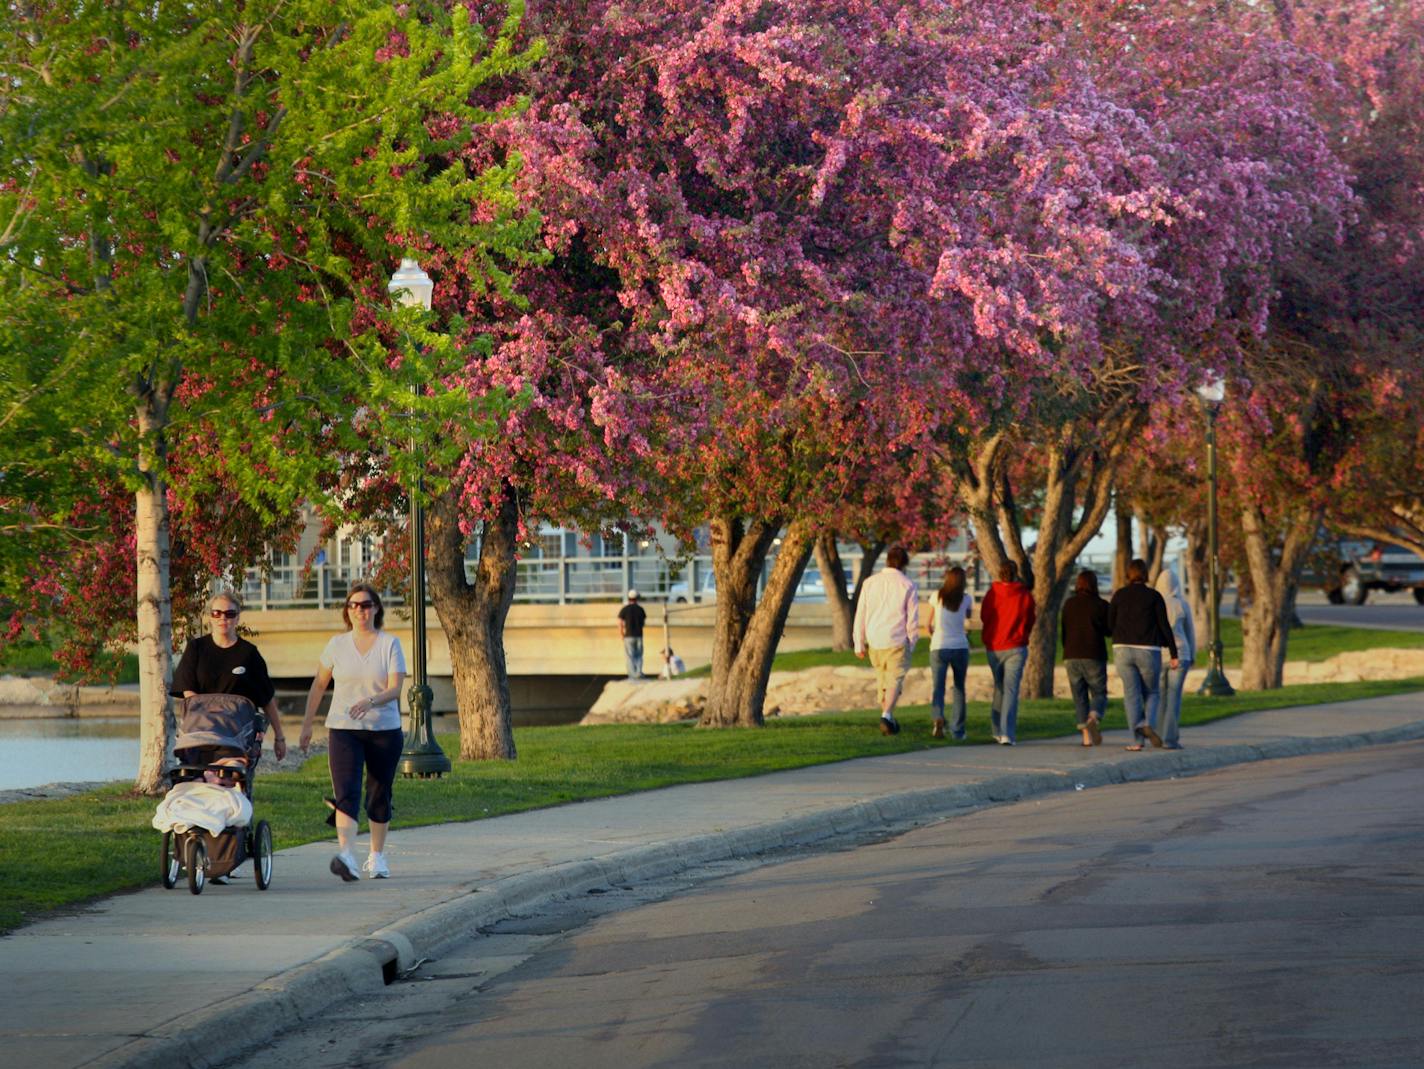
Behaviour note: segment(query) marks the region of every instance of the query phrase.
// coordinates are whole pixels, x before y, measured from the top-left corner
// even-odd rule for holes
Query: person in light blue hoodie
[[[1186,676],[1193,664],[1197,646],[1194,625],[1191,611],[1181,594],[1176,576],[1170,569],[1164,568],[1156,579],[1155,588],[1164,600],[1178,651],[1178,665],[1171,668],[1164,655],[1158,694],[1159,717],[1154,710],[1150,715],[1167,749],[1180,749],[1180,719],[1183,690]]]

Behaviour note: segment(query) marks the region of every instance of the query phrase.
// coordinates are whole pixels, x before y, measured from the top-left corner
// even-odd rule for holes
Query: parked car
[[[716,579],[711,567],[708,565],[698,568],[698,590],[692,591],[687,577],[668,585],[666,597],[668,601],[678,603],[716,601]]]
[[[1365,603],[1371,591],[1382,590],[1388,593],[1410,588],[1417,603],[1424,605],[1424,559],[1411,550],[1385,542],[1342,540],[1339,544],[1340,561],[1337,575],[1327,583],[1326,593],[1330,603],[1359,605]]]

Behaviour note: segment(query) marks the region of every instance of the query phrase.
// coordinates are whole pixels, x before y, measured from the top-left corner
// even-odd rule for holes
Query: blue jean
[[[1026,661],[1027,647],[1018,647],[1009,649],[985,651],[993,680],[993,691],[991,703],[991,733],[1014,741],[1021,680]]]
[[[1194,662],[1189,660],[1180,662],[1179,667],[1174,669],[1164,662],[1159,682],[1159,698],[1151,720],[1167,746],[1179,746],[1181,706],[1186,675]]]
[[[955,739],[964,739],[966,732],[966,720],[965,683],[969,658],[969,649],[942,649],[934,650],[932,656],[932,669],[933,687],[932,702],[933,714],[936,719],[944,719],[946,677],[949,671],[953,671],[952,716],[951,733]]]
[[[1125,713],[1129,730],[1136,736],[1144,725],[1150,725],[1150,717],[1155,708],[1161,670],[1161,653],[1159,649],[1128,648],[1119,646],[1114,649],[1115,667],[1123,685]]]
[[[635,637],[625,636],[623,640],[624,644],[628,679],[638,679],[642,678],[643,660],[643,638],[639,636]]]
[[[1091,713],[1102,720],[1107,702],[1107,673],[1106,662],[1093,659],[1069,658],[1064,661],[1069,687],[1075,706],[1076,722],[1080,728],[1085,725]]]

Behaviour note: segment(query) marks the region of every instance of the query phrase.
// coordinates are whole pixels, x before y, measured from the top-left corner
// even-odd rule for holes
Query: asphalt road
[[[981,811],[886,841],[840,852],[571,902],[550,914],[511,921],[317,1027],[254,1054],[250,1066],[552,1067],[731,1066],[984,1067],[1421,1066],[1424,1055],[1424,742],[1390,748],[1252,764],[1194,778],[1089,790]]]
[[[1372,593],[1365,605],[1329,605],[1324,599],[1298,602],[1297,611],[1305,623],[1330,624],[1368,628],[1410,631],[1424,631],[1424,607],[1415,602],[1411,592],[1401,592],[1392,594]],[[1229,610],[1232,602],[1223,601],[1224,611]]]

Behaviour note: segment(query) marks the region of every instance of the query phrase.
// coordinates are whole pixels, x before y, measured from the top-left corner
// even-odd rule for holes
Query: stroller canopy
[[[258,710],[247,697],[231,694],[200,694],[185,700],[180,720],[180,732],[175,742],[175,751],[198,747],[217,747],[235,750],[244,755],[252,751],[258,728]]]

